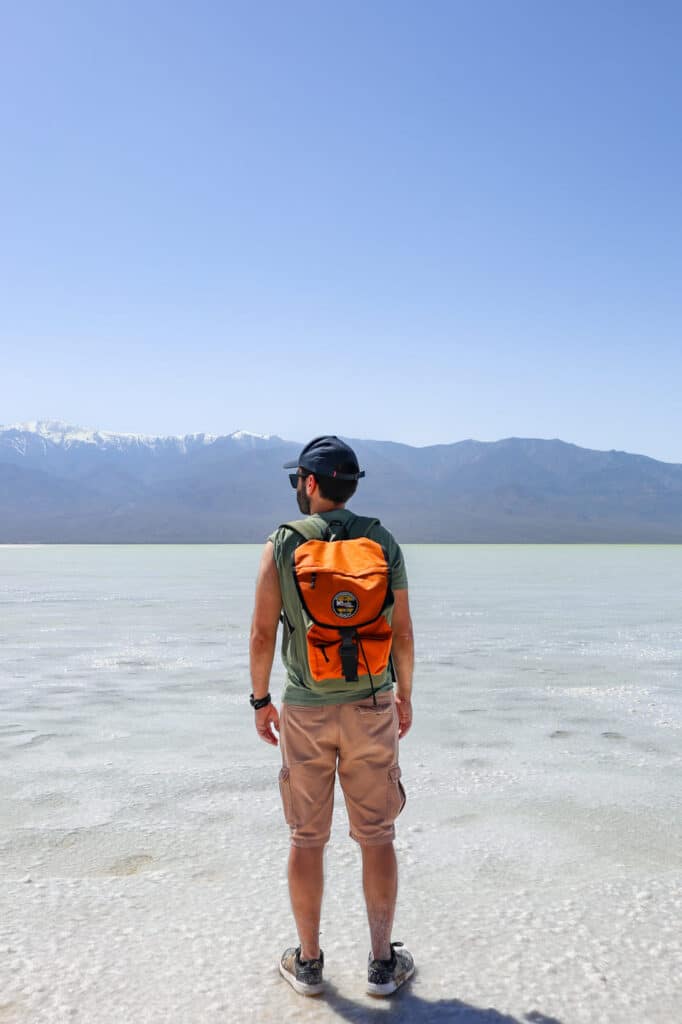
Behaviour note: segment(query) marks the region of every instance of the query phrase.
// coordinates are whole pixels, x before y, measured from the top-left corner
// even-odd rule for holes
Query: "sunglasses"
[[[309,475],[313,475],[309,472],[298,472],[287,475],[289,476],[290,483],[293,489],[296,489],[298,485],[298,480],[307,478]]]

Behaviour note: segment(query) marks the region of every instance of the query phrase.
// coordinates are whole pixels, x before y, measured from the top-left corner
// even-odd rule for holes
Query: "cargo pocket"
[[[405,805],[406,801],[406,794],[401,781],[401,770],[399,765],[394,765],[389,769],[388,778],[388,788],[387,817],[391,821],[398,817]]]
[[[279,773],[279,782],[280,792],[285,820],[290,827],[295,827],[290,781],[289,768],[282,768]]]

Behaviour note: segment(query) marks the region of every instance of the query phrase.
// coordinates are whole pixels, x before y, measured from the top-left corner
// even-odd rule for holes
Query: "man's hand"
[[[395,700],[399,722],[399,739],[402,739],[408,732],[412,724],[413,714],[411,701],[404,698],[400,698],[396,693]]]
[[[266,706],[256,711],[255,712],[255,722],[256,730],[261,739],[270,744],[276,746],[278,745],[278,740],[275,734],[279,732],[279,714],[274,704],[271,703]]]

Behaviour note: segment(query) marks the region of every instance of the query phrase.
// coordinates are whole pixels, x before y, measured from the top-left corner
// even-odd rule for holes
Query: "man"
[[[315,995],[322,992],[324,957],[319,945],[320,918],[323,888],[323,851],[330,834],[335,776],[338,771],[348,813],[351,837],[359,843],[362,852],[363,884],[371,941],[366,991],[375,996],[390,995],[414,973],[411,954],[390,940],[397,895],[397,865],[394,847],[394,821],[405,802],[398,763],[398,740],[406,735],[412,723],[411,699],[414,653],[406,574],[402,554],[393,536],[375,520],[360,519],[344,507],[364,475],[353,450],[334,435],[314,438],[285,469],[297,468],[289,477],[305,520],[278,528],[265,543],[258,576],[250,641],[251,672],[256,731],[264,741],[276,746],[280,735],[282,759],[280,786],[285,816],[291,832],[288,878],[292,908],[301,944],[285,951],[280,963],[280,973],[300,994]],[[395,671],[396,691],[384,657],[379,674],[370,672],[371,657],[365,654],[376,638],[352,636],[353,630],[339,628],[356,657],[356,671],[332,668],[327,674],[344,678],[321,678],[334,646],[318,639],[315,651],[310,649],[311,624],[294,573],[294,560],[307,536],[328,539],[330,529],[346,538],[363,536],[375,542],[371,551],[383,551],[390,588],[382,616]],[[269,695],[269,683],[280,616],[284,627],[282,655],[287,674],[280,717]],[[343,590],[334,596],[336,615],[352,616],[354,596]],[[310,668],[313,654],[320,660],[321,672]]]

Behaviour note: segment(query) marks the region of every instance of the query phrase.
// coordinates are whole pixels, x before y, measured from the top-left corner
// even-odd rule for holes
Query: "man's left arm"
[[[255,603],[250,635],[250,669],[253,695],[257,699],[267,696],[275,650],[277,632],[282,604],[279,578],[274,557],[274,545],[268,540],[263,551],[256,586]],[[255,723],[258,734],[264,741],[276,746],[278,742],[275,733],[279,731],[279,716],[275,704],[271,703],[255,712]]]
[[[412,703],[411,704],[414,664],[414,645],[413,630],[407,589],[399,589],[394,592],[394,605],[392,617],[392,652],[396,676],[396,690],[395,697],[399,722],[399,739],[403,738],[411,727],[413,718]]]

